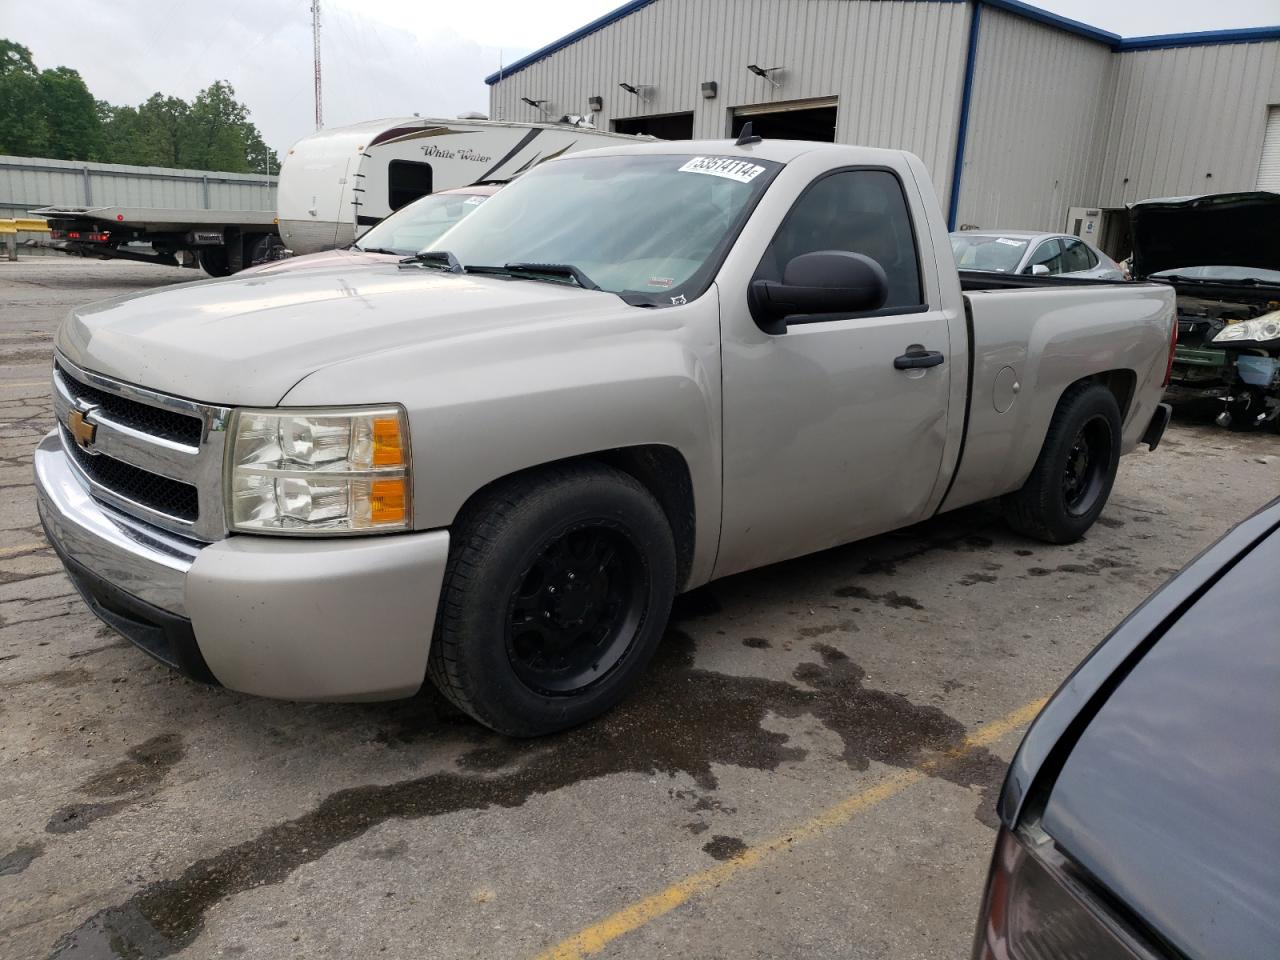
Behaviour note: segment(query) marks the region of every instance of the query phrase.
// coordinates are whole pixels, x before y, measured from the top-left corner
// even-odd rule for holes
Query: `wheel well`
[[[591,461],[607,464],[632,476],[652,494],[664,511],[671,528],[676,549],[677,571],[677,592],[684,587],[692,566],[695,543],[695,506],[690,472],[683,456],[675,448],[656,444],[634,446],[593,452],[555,462],[560,463]],[[510,478],[501,476],[471,496],[458,513],[463,513],[478,496],[497,483]],[[551,464],[540,464],[527,469],[535,470]]]
[[[1102,384],[1110,390],[1115,398],[1120,412],[1120,419],[1122,424],[1126,421],[1130,405],[1136,390],[1137,376],[1134,371],[1126,369],[1116,369],[1095,374],[1081,379],[1077,383],[1090,381]]]

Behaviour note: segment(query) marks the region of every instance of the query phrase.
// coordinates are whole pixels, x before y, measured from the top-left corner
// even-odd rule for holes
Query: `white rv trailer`
[[[491,181],[507,180],[544,161],[571,152],[611,145],[620,140],[646,139],[562,123],[526,123],[465,119],[447,120],[415,118],[375,120],[318,132],[295,143],[283,162],[277,191],[277,212],[280,235],[284,245],[298,255],[344,246],[399,207],[436,191]]]

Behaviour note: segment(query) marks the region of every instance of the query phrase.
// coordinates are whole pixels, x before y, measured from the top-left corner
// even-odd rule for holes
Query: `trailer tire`
[[[197,256],[201,268],[212,277],[225,277],[231,274],[226,248],[221,246],[203,248],[198,251]]]
[[[634,477],[602,464],[585,462],[548,467],[499,482],[466,507],[454,531],[428,667],[429,677],[448,700],[479,722],[503,734],[518,737],[540,736],[580,724],[608,710],[627,694],[647,666],[665,630],[676,585],[676,553],[671,530],[659,502]]]
[[[1087,381],[1071,385],[1058,403],[1035,466],[1021,489],[1002,498],[1003,514],[1011,527],[1023,535],[1054,544],[1074,543],[1092,526],[1105,507],[1118,469],[1122,427],[1118,405],[1112,392],[1101,384]]]

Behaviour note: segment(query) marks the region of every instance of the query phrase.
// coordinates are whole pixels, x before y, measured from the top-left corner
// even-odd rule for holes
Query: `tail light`
[[[1091,960],[1138,960],[1147,953],[1137,946],[1132,935],[1090,898],[1086,890],[1068,877],[1067,862],[1048,840],[1042,850],[1033,850],[1021,839],[1002,827],[997,842],[974,941],[973,960],[1064,960],[1087,957]]]
[[[1162,387],[1168,387],[1170,383],[1179,333],[1176,313],[1173,321],[1166,369],[1162,385]]]

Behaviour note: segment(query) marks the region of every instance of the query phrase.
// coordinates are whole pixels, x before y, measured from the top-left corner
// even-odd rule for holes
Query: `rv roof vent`
[[[477,111],[471,111],[462,113],[457,116],[457,119],[462,120],[488,120],[489,118],[487,114]]]

